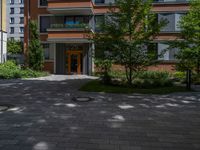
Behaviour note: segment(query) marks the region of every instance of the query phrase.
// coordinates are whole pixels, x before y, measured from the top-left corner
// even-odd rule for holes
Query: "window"
[[[14,27],[10,27],[10,34],[14,34]]]
[[[14,0],[10,0],[10,4],[13,5],[14,4]]]
[[[89,18],[86,16],[66,16],[65,19],[65,24],[69,25],[80,24],[89,24]]]
[[[12,16],[10,19],[10,24],[14,24],[15,22],[15,20]]]
[[[181,19],[185,14],[186,16],[186,13],[176,13],[175,16],[175,31],[181,31],[180,26],[179,28],[179,23]]]
[[[14,8],[10,8],[10,14],[14,14]]]
[[[102,15],[97,15],[99,16],[95,16],[95,29],[96,31],[100,31],[101,30],[100,27],[101,29],[101,24],[105,22],[105,17]]]
[[[14,41],[14,37],[10,37],[9,39],[10,41]]]
[[[24,37],[20,37],[20,41],[23,42],[24,42]]]
[[[18,23],[23,24],[24,24],[24,17],[20,17],[20,22]]]
[[[165,52],[164,53],[159,59],[160,60],[176,60],[176,57],[175,59],[177,52],[178,54],[178,50],[179,49],[175,48],[168,50],[167,51],[166,50],[168,47],[169,49],[169,45],[164,43],[158,43],[158,53],[159,55],[163,53],[163,52],[163,51],[166,51],[166,52]]]
[[[115,3],[115,0],[95,0],[95,4],[111,4]]]
[[[95,3],[98,4],[104,4],[105,2],[105,0],[95,0]]]
[[[147,52],[150,57],[152,57],[152,59],[157,60],[158,58],[158,43],[151,43],[147,45]]]
[[[24,14],[24,8],[22,7],[20,7],[20,14]]]
[[[162,18],[163,19],[168,21],[168,24],[161,29],[161,32],[179,32],[180,30],[179,26],[178,28],[179,22],[180,20],[183,15],[185,15],[185,13],[161,13],[163,14],[158,14],[158,20],[159,22]]]
[[[46,43],[42,44],[42,45],[44,52],[44,56],[45,60],[53,60],[54,58],[54,52],[51,48],[52,45],[48,43]]]
[[[48,3],[47,0],[39,0],[40,4],[39,2],[40,6],[47,6]]]
[[[24,33],[24,27],[20,27],[19,32],[20,33]]]
[[[19,0],[20,5],[21,4],[24,4],[24,0]]]
[[[47,29],[50,28],[50,16],[40,16],[40,32],[43,33],[47,32]]]

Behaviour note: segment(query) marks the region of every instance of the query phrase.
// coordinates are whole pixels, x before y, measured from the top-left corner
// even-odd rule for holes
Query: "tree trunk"
[[[197,71],[198,76],[200,73],[200,59],[198,59],[197,62],[197,69],[196,67]]]
[[[126,66],[125,68],[127,81],[128,81],[129,86],[132,86],[132,79],[133,81],[132,76],[133,72],[131,66]]]

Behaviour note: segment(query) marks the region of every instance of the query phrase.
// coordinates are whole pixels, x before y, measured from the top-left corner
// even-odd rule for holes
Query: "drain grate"
[[[94,98],[90,97],[73,97],[72,99],[73,101],[82,102],[88,102],[94,100]]]
[[[15,107],[13,105],[5,104],[0,104],[0,112],[3,112],[8,110],[13,107]]]

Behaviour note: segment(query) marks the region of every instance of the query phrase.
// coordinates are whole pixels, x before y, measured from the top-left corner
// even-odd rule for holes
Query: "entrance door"
[[[82,52],[80,51],[67,51],[67,73],[70,74],[81,74],[82,72]]]

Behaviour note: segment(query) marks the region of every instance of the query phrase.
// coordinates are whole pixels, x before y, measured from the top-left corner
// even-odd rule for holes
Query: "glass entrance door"
[[[70,74],[81,74],[82,72],[82,52],[80,51],[67,51],[67,73]]]

